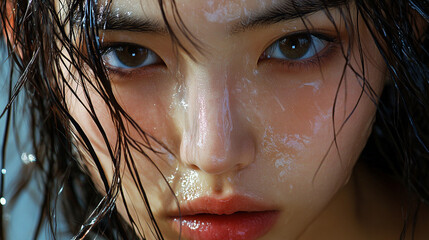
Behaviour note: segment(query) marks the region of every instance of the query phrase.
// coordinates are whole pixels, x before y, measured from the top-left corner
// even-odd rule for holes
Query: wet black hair
[[[43,200],[40,207],[39,223],[34,232],[34,239],[40,234],[43,224],[47,223],[53,236],[57,236],[55,214],[57,202],[66,219],[68,230],[77,239],[100,237],[108,239],[128,239],[145,238],[146,234],[150,234],[159,239],[164,239],[153,216],[130,150],[136,150],[150,161],[146,153],[153,150],[150,141],[162,144],[140,128],[116,100],[102,59],[98,32],[103,16],[96,0],[66,0],[60,16],[54,0],[1,0],[0,7],[2,38],[2,47],[6,49],[12,63],[10,78],[0,80],[9,82],[9,104],[0,113],[0,117],[6,118],[7,125],[2,138],[8,139],[16,96],[23,91],[26,95],[25,101],[30,117],[31,135],[36,162],[23,167],[20,181],[16,187],[13,202],[35,174],[41,179],[43,188]],[[354,4],[359,17],[368,28],[387,67],[386,80],[387,84],[381,96],[375,96],[365,78],[361,76],[363,94],[371,95],[378,104],[377,116],[370,139],[362,153],[361,160],[370,167],[383,172],[400,182],[409,195],[410,202],[400,239],[415,231],[407,226],[414,226],[420,203],[429,205],[429,64],[428,44],[429,0],[355,0],[343,1],[342,5]],[[95,88],[106,104],[117,132],[117,139],[108,139],[90,103],[87,109],[103,137],[116,170],[123,163],[130,171],[151,219],[151,233],[140,232],[126,205],[128,216],[121,216],[115,207],[116,198],[123,198],[120,171],[115,171],[113,180],[109,182],[94,149],[85,133],[68,111],[65,93],[71,80],[85,87],[84,96],[75,96],[92,102],[87,88]],[[199,51],[204,52],[203,46],[183,24],[177,11],[174,0],[169,4],[158,0],[164,20],[175,46],[191,55],[176,36],[171,24],[178,24],[180,30]],[[97,191],[86,169],[81,163],[82,154],[88,155],[96,165],[104,186],[104,193]],[[146,142],[138,142],[130,137],[126,128],[127,123],[137,130]],[[171,7],[176,17],[174,23],[169,23],[166,18],[165,7]],[[6,141],[3,143],[1,157],[2,165],[5,164]],[[4,223],[1,217],[0,238],[5,239]],[[322,0],[326,7],[325,11],[329,17],[330,1]],[[70,74],[72,79],[65,79],[68,69],[75,69],[76,73]],[[4,176],[1,175],[1,197],[4,192]],[[12,79],[15,71],[18,76],[17,82]],[[76,144],[83,148],[83,153],[76,149]],[[3,215],[4,206],[0,205],[0,215]],[[299,8],[299,1],[290,1]],[[102,11],[110,11],[108,6]],[[345,50],[345,57],[350,58]]]

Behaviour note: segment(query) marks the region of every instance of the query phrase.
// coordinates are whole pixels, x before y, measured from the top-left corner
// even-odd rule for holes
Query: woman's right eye
[[[117,44],[119,45],[109,47],[103,51],[102,57],[105,64],[112,68],[117,69],[125,69],[130,70],[161,63],[163,62],[161,58],[155,53],[151,50],[142,46],[134,44]]]

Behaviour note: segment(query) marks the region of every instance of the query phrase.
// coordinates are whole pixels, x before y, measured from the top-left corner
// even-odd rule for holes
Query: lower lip
[[[278,215],[278,211],[263,211],[259,212],[239,212],[227,215],[203,214],[183,216],[181,224],[179,218],[174,218],[173,220],[174,228],[180,233],[180,225],[182,228],[182,234],[185,238],[195,240],[227,240],[231,239],[238,240],[253,240],[262,236],[268,232],[276,222]]]

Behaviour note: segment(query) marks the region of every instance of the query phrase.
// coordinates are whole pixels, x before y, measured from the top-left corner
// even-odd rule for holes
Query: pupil
[[[125,65],[129,67],[137,67],[141,65],[146,59],[148,54],[148,50],[145,48],[140,47],[136,46],[127,46],[125,47],[121,47],[116,49],[116,55],[119,61]]]
[[[297,35],[286,37],[280,41],[279,46],[280,49],[283,54],[288,58],[293,60],[301,58],[308,52],[311,42],[311,35],[307,34],[297,34]]]

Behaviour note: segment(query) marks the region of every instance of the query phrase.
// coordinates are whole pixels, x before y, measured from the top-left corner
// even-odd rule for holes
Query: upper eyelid
[[[319,30],[303,30],[301,31],[291,32],[285,35],[283,35],[277,38],[273,41],[271,43],[269,46],[282,39],[288,37],[292,37],[296,35],[306,34],[311,35],[326,41],[332,42],[336,41],[337,38],[327,33],[325,33]]]
[[[151,51],[153,51],[153,50],[145,46],[139,44],[126,42],[108,42],[104,43],[104,42],[100,44],[100,49],[107,49],[116,47],[127,46],[135,46],[147,49]]]
[[[150,48],[143,45],[138,44],[134,43],[124,42],[107,42],[105,43],[101,43],[100,46],[100,50],[101,54],[105,54],[113,49],[113,48],[118,47],[130,45],[133,46],[144,48],[148,50],[154,54],[159,58],[162,60],[163,60],[158,53]]]
[[[272,39],[267,45],[265,45],[263,49],[263,53],[269,49],[272,46],[284,38],[289,37],[291,37],[295,35],[306,34],[312,35],[316,37],[320,38],[329,42],[334,42],[332,43],[338,42],[338,38],[321,30],[311,30],[308,29],[299,31],[291,32],[290,32],[284,35],[282,35]]]

